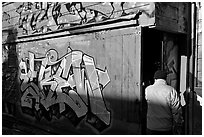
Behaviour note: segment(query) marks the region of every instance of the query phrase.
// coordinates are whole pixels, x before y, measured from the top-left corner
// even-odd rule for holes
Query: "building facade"
[[[33,2],[11,2],[2,4],[2,44],[3,74],[2,78],[3,92],[3,126],[12,128],[33,134],[145,134],[145,129],[146,109],[144,97],[144,90],[146,86],[153,83],[153,74],[158,68],[168,70],[169,72],[167,80],[168,84],[176,88],[186,102],[188,106],[185,110],[185,124],[183,134],[193,134],[193,132],[184,132],[194,128],[187,126],[192,124],[193,114],[189,113],[194,100],[183,94],[190,88],[190,72],[191,55],[195,55],[191,50],[191,19],[191,3],[132,2]],[[200,77],[201,73],[199,64],[202,51],[196,50],[196,66],[195,73],[191,73],[197,77],[196,86],[200,86],[202,82]],[[199,43],[196,48],[200,49]]]

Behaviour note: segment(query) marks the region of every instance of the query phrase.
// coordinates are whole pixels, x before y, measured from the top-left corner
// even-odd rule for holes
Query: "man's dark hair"
[[[165,80],[167,76],[167,72],[162,70],[157,70],[154,75],[154,79],[164,79]]]

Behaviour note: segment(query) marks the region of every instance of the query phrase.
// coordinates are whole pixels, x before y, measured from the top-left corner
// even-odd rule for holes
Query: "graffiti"
[[[176,39],[170,35],[166,35],[164,38],[165,42],[164,43],[166,48],[165,50],[164,59],[166,68],[164,69],[168,70],[168,75],[167,80],[168,84],[169,84],[175,88],[177,87],[177,83],[178,69],[178,57],[175,55],[178,55],[178,45],[176,43]]]
[[[91,8],[87,8],[82,5],[82,2],[77,2],[65,3],[65,4],[57,2],[56,3],[36,2],[33,3],[29,2],[25,2],[17,8],[16,12],[20,15],[19,22],[19,27],[24,29],[23,30],[23,34],[30,34],[34,33],[41,32],[53,31],[66,26],[70,26],[83,24],[88,23],[95,21],[96,21],[96,18],[100,18],[100,20],[108,19],[112,16],[110,14],[109,16],[105,13]],[[108,12],[113,13],[114,8],[112,2],[112,11]],[[124,9],[123,12],[124,14]]]
[[[146,7],[143,4],[143,6],[139,3],[133,2],[23,2],[22,4],[18,5],[15,11],[15,14],[18,14],[18,22],[16,19],[16,22],[19,28],[22,29],[22,35],[26,35],[38,33],[43,33],[57,30],[73,26],[91,23],[95,22],[99,22],[128,15],[137,13],[137,12],[141,9],[136,7]],[[144,10],[143,10],[145,14],[148,11]],[[147,13],[150,14],[152,13]]]
[[[10,22],[10,16],[7,12],[3,12],[3,13],[2,17],[4,21],[8,21],[9,24]]]
[[[4,30],[10,27],[15,27],[18,31],[18,36],[28,35],[35,34],[40,34],[68,28],[81,25],[100,22],[113,19],[118,19],[124,16],[130,17],[129,15],[137,16],[140,10],[143,16],[148,19],[154,18],[155,15],[154,10],[154,3],[130,2],[17,2],[11,4],[8,6],[4,7],[3,18],[2,17],[3,26],[2,24]],[[142,20],[139,24],[144,23]],[[137,17],[134,18],[139,20]]]
[[[107,109],[103,98],[102,91],[105,87],[110,81],[108,74],[106,69],[102,70],[95,67],[94,61],[93,57],[87,55],[80,51],[70,49],[69,47],[68,53],[64,56],[58,60],[58,54],[56,50],[50,49],[46,54],[44,58],[35,58],[35,54],[31,52],[28,52],[28,58],[21,60],[19,65],[20,69],[21,90],[23,94],[21,98],[21,105],[25,113],[27,109],[32,111],[30,112],[26,112],[36,116],[35,117],[40,120],[44,116],[47,120],[51,120],[54,115],[59,118],[63,115],[68,118],[76,126],[86,116],[87,122],[100,131],[106,128],[110,125],[110,113]]]

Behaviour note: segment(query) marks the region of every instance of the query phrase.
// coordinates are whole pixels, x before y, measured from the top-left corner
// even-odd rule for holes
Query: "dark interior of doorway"
[[[146,134],[146,122],[147,106],[145,98],[145,88],[148,86],[153,84],[154,83],[154,79],[153,78],[154,74],[157,69],[161,69],[162,55],[162,32],[152,28],[143,28],[142,31],[142,66],[141,70],[142,80],[142,118],[142,134]]]

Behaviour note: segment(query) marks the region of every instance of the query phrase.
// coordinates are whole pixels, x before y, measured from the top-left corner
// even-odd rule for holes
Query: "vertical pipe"
[[[144,78],[144,73],[143,71],[139,71],[141,72],[141,79],[140,79],[142,83],[142,85],[140,91],[140,98],[141,102],[140,109],[141,120],[140,118],[141,122],[140,120],[141,124],[140,123],[141,130],[141,134],[144,135],[146,134],[146,114],[144,114],[145,112],[145,92],[144,85],[145,87]],[[144,47],[145,49],[144,44],[144,33],[146,32],[145,30],[146,28],[141,27],[141,64],[140,69],[143,70],[144,70]]]
[[[165,42],[161,41],[161,47],[162,45],[161,50],[161,70],[164,70],[164,43]]]
[[[190,66],[190,62],[191,46],[191,4],[192,3],[188,2],[187,7],[188,8],[187,13],[188,17],[187,18],[187,63],[186,67],[187,65],[186,72],[186,92],[185,97],[187,102],[185,112],[185,134],[189,134],[189,89],[190,91],[189,81],[190,75],[189,77],[190,68],[189,70]]]
[[[192,58],[192,127],[193,129],[194,127],[194,94],[195,96],[194,92],[195,94],[194,90],[194,86],[195,74],[195,54],[196,50],[195,52],[196,48],[196,29],[197,13],[196,2],[193,2],[194,6],[193,9],[194,7],[193,14],[193,31],[192,29],[193,33],[193,37],[192,41],[193,39],[193,43],[192,47],[193,45]],[[192,128],[192,134],[194,133],[193,130],[194,131]]]

